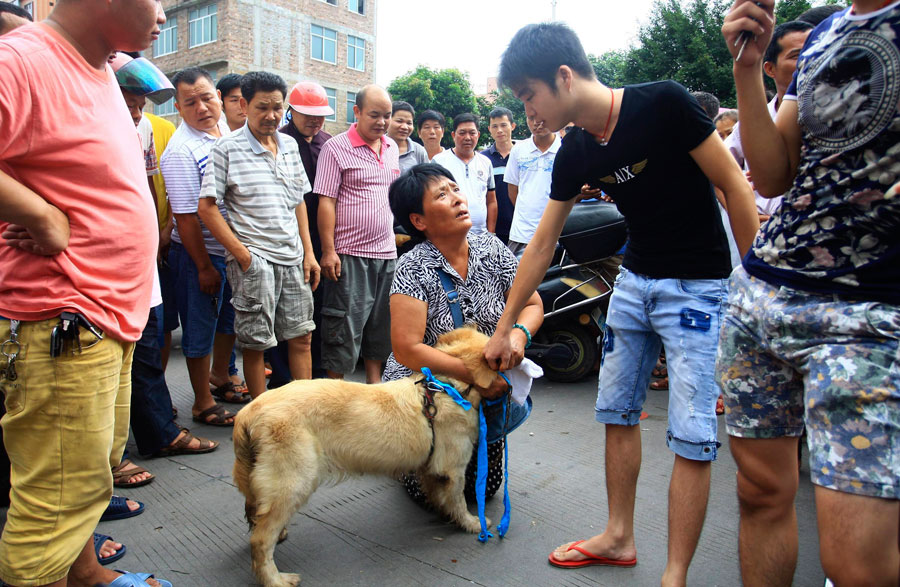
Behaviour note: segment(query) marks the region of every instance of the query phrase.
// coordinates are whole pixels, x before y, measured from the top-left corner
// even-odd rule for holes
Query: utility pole
[[[557,0],[551,0],[551,6],[552,10],[551,17],[551,21],[554,22],[556,21],[556,10]]]

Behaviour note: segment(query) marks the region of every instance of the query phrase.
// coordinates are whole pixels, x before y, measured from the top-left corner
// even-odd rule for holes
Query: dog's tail
[[[251,476],[256,459],[255,443],[252,437],[252,425],[255,419],[255,411],[253,404],[238,412],[234,420],[233,435],[235,458],[233,470],[233,478],[239,490],[245,496],[245,516],[252,529],[256,516],[256,500],[252,490]]]

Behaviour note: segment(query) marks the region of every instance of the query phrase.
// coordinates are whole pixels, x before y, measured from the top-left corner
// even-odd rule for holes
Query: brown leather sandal
[[[127,482],[131,477],[143,473],[150,473],[145,468],[138,466],[128,459],[124,459],[116,467],[112,468],[112,472],[114,480],[114,486],[119,487],[133,488],[143,486],[152,482],[156,478],[152,474],[147,478],[140,481],[132,482]],[[128,465],[133,465],[132,469],[124,470]]]
[[[218,441],[213,441],[192,435],[186,427],[181,429],[186,433],[173,444],[163,448],[153,454],[153,457],[165,457],[181,455],[202,454],[211,452],[217,449],[219,445]],[[194,448],[190,446],[191,442],[195,439],[199,441],[199,447]]]
[[[192,419],[196,422],[207,425],[229,427],[234,425],[233,419],[236,414],[229,412],[223,405],[216,403],[211,407],[196,415],[192,415]],[[230,417],[232,422],[226,422]],[[213,419],[207,419],[212,415]]]

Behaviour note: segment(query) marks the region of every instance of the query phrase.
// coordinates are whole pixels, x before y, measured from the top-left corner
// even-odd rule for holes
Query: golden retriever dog
[[[465,470],[478,436],[478,409],[481,397],[470,385],[436,374],[438,378],[452,385],[474,406],[466,412],[444,392],[434,393],[433,432],[423,411],[424,387],[420,373],[397,381],[370,385],[334,380],[295,381],[283,387],[266,392],[238,413],[234,425],[235,464],[232,476],[245,499],[245,512],[251,528],[251,564],[259,582],[266,587],[297,586],[300,575],[279,572],[273,558],[276,542],[284,538],[290,518],[323,482],[338,483],[349,475],[374,474],[394,476],[416,470],[431,503],[464,530],[474,533],[480,531],[479,519],[468,511],[463,492]],[[462,360],[473,375],[477,387],[488,388],[496,376],[481,354],[488,338],[472,328],[461,328],[441,336],[435,347]]]

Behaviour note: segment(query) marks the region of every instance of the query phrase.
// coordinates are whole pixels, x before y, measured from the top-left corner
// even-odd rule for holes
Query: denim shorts
[[[715,406],[720,390],[714,378],[716,346],[727,293],[727,279],[654,279],[632,272],[622,266],[619,271],[611,298],[604,337],[595,420],[602,423],[634,426],[638,424],[653,368],[659,355],[661,344],[665,344],[669,377],[669,391],[667,445],[674,453],[684,458],[701,461],[715,461],[718,445]]]
[[[230,300],[232,296],[230,287],[226,279],[224,257],[209,254],[213,267],[219,272],[221,279],[219,290],[215,296],[200,291],[198,273],[195,263],[181,244],[172,242],[169,251],[169,265],[173,279],[175,300],[182,327],[182,347],[185,356],[189,358],[201,358],[211,353],[215,333],[234,334],[234,312]]]
[[[728,308],[721,334],[717,373],[725,393],[726,423],[728,435],[745,438],[799,437],[805,426],[808,434],[811,478],[816,485],[848,493],[892,499],[900,497],[900,307],[891,304],[847,300],[831,295],[806,292],[776,285],[751,277],[741,267],[732,274]]]

